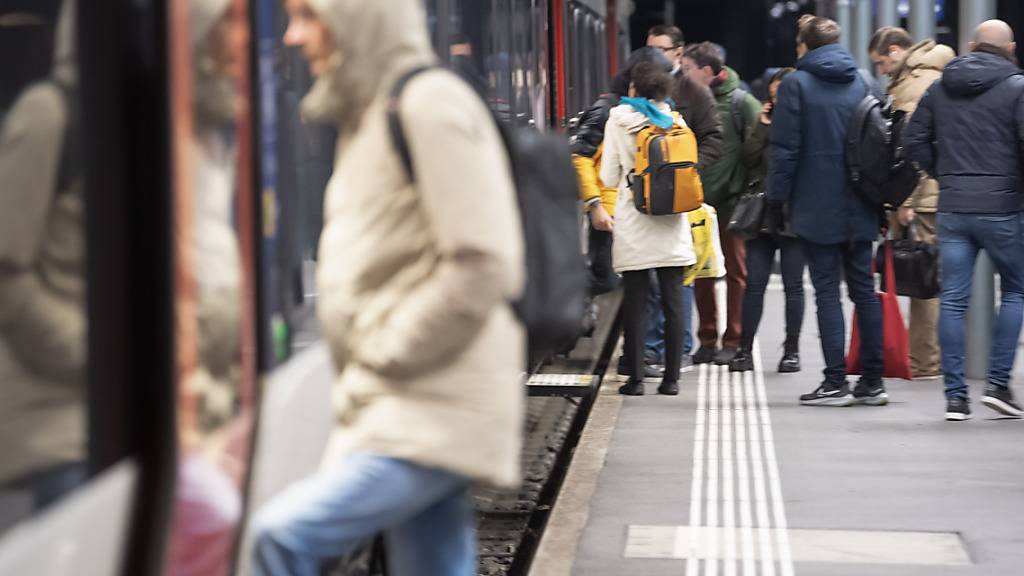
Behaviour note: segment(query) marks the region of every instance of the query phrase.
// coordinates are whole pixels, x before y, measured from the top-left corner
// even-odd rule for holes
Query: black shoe
[[[954,397],[947,400],[945,419],[948,421],[963,421],[971,418],[971,412],[968,398]]]
[[[684,354],[681,358],[680,365],[680,374],[687,372],[692,371],[694,367],[694,362],[692,356],[688,354]]]
[[[712,346],[701,346],[698,350],[696,354],[693,355],[693,364],[707,364],[713,362],[717,353],[717,349]]]
[[[732,360],[729,364],[729,372],[741,372],[752,371],[754,368],[754,360],[750,351],[741,349]]]
[[[731,361],[735,358],[738,353],[738,348],[734,347],[724,347],[715,354],[713,360],[716,365],[729,365]]]
[[[862,377],[854,388],[852,393],[855,403],[873,406],[883,406],[889,403],[889,399],[883,383],[879,380],[872,382],[867,382]]]
[[[659,394],[663,395],[674,396],[679,394],[679,386],[677,382],[673,381],[664,382],[659,386],[657,390]]]
[[[643,379],[646,381],[652,380],[659,381],[663,378],[663,371],[653,366],[647,365],[645,363]],[[631,368],[627,365],[620,362],[617,369],[618,376],[623,379],[629,379],[632,375]]]
[[[641,396],[645,394],[645,390],[643,382],[635,382],[631,381],[619,387],[618,392],[623,395],[636,396]]]
[[[989,383],[986,387],[984,394],[981,400],[983,404],[1005,416],[1016,418],[1021,418],[1024,414],[1024,410],[1015,400],[1013,393],[1009,388]]]
[[[801,371],[800,357],[798,352],[785,352],[778,365],[778,373],[795,373]]]
[[[822,383],[817,389],[810,393],[800,396],[800,404],[810,406],[832,406],[841,407],[850,406],[855,401],[850,391],[847,382],[844,381],[840,384],[834,384],[827,382]]]

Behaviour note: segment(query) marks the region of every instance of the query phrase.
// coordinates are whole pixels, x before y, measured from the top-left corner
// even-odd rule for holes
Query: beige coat
[[[85,394],[86,342],[84,210],[80,180],[71,181],[66,190],[57,190],[62,147],[69,118],[64,95],[54,82],[44,82],[26,89],[7,112],[0,127],[0,482],[48,467],[85,458]],[[72,32],[73,4],[66,1],[58,29],[54,77],[67,86],[77,81]]]
[[[896,108],[909,114],[913,114],[919,101],[930,86],[941,78],[943,69],[956,56],[951,47],[938,44],[933,40],[924,40],[910,48],[902,61],[891,74],[891,82],[888,90],[893,99]],[[937,210],[939,187],[934,179],[922,178],[922,182],[903,206],[914,208],[918,212],[933,213]]]
[[[694,264],[696,260],[690,226],[685,214],[678,214],[654,216],[642,214],[636,209],[632,191],[626,178],[635,168],[636,134],[651,123],[646,116],[629,105],[623,104],[612,109],[605,129],[604,152],[600,174],[602,182],[613,183],[618,187],[612,261],[616,273],[666,267],[680,267]],[[657,105],[665,113],[671,112],[669,106],[663,102]],[[677,122],[685,127],[685,121],[677,116]]]
[[[328,72],[319,79],[302,105],[307,118],[334,121],[340,128],[334,173],[327,187],[318,274],[319,317],[339,374],[334,396],[338,422],[324,465],[336,464],[350,451],[371,451],[458,473],[474,479],[505,486],[517,485],[525,390],[520,376],[524,361],[524,336],[508,302],[520,294],[524,280],[523,243],[508,162],[491,116],[474,91],[447,71],[429,71],[408,83],[399,108],[418,179],[410,186],[387,130],[386,97],[397,78],[411,67],[434,62],[420,0],[313,0],[313,5],[330,26],[339,49]]]

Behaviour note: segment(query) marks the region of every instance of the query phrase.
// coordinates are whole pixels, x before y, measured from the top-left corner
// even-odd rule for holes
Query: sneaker
[[[963,421],[971,418],[971,412],[968,398],[954,397],[947,400],[945,419],[948,421]]]
[[[1009,388],[989,383],[986,387],[984,394],[981,400],[983,404],[1005,416],[1016,418],[1021,418],[1024,413],[1024,409],[1015,401],[1013,393]]]
[[[754,360],[750,351],[741,349],[732,360],[729,364],[729,372],[741,372],[752,371],[754,368]]]
[[[789,352],[784,354],[779,363],[778,368],[778,373],[795,373],[801,371],[801,366],[799,353],[795,352]]]
[[[846,380],[838,385],[830,383],[826,381],[817,388],[813,392],[800,396],[800,404],[808,406],[832,406],[843,407],[852,405],[854,400]]]
[[[643,379],[645,381],[660,381],[663,377],[663,371],[653,366],[647,365],[645,363]],[[631,368],[626,364],[620,362],[617,369],[617,374],[621,380],[628,380],[632,375]]]
[[[713,360],[716,365],[728,365],[735,358],[738,353],[738,347],[724,347],[715,354]]]
[[[691,371],[694,369],[694,361],[692,356],[688,354],[684,354],[681,358],[680,365],[680,373],[683,373]]]
[[[674,396],[679,394],[679,386],[677,382],[673,381],[669,382],[664,382],[659,386],[657,390],[659,394],[663,395]]]
[[[631,381],[619,387],[618,392],[623,395],[636,396],[641,396],[645,394],[645,390],[643,382],[633,382]]]
[[[694,364],[707,364],[713,362],[717,353],[717,349],[713,346],[702,346],[698,350],[696,354],[693,355],[692,360]]]
[[[939,379],[942,375],[941,369],[936,371],[916,371],[912,372],[912,380],[917,381],[928,381],[935,380]]]
[[[883,383],[879,380],[874,382],[866,382],[862,377],[854,388],[852,393],[855,403],[873,406],[883,406],[889,403],[889,399]]]

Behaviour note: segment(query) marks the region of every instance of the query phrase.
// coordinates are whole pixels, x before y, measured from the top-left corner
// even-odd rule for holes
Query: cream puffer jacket
[[[627,182],[627,177],[635,167],[636,134],[650,123],[647,116],[624,103],[612,109],[605,131],[604,153],[600,175],[603,182],[617,184],[619,192],[616,205],[613,250],[613,267],[617,273],[663,267],[680,267],[694,264],[696,260],[690,227],[685,214],[654,216],[642,214],[636,209],[632,191]],[[667,103],[659,103],[659,108],[666,113],[671,112]],[[677,122],[686,125],[679,116]]]
[[[933,40],[925,40],[911,47],[905,55],[903,60],[894,70],[891,75],[892,79],[888,89],[896,109],[900,110],[912,115],[925,92],[935,81],[941,79],[944,68],[955,56],[953,49],[948,46],[938,44]],[[930,178],[922,178],[921,183],[903,206],[914,208],[917,212],[933,213],[937,210],[939,190],[938,182]]]
[[[339,423],[324,459],[329,466],[353,451],[370,451],[442,469],[495,485],[512,486],[519,482],[519,458],[525,389],[520,376],[524,361],[524,334],[508,302],[520,294],[524,280],[523,241],[508,160],[491,114],[475,92],[450,72],[435,69],[417,76],[406,86],[399,110],[416,172],[415,186],[406,176],[388,130],[386,119],[387,96],[395,81],[407,70],[435,62],[420,1],[313,0],[312,4],[333,32],[338,51],[303,103],[305,117],[333,122],[340,127],[334,173],[327,187],[318,272],[319,317],[339,374],[334,396]]]

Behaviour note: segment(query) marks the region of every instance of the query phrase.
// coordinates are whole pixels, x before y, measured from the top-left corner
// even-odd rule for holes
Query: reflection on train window
[[[173,145],[175,175],[175,292],[178,398],[177,406],[178,463],[172,528],[165,573],[173,576],[228,575],[241,514],[255,402],[255,305],[253,298],[255,196],[250,181],[248,74],[249,25],[245,0],[191,0],[187,4],[177,3],[171,12]]]
[[[0,12],[0,400],[0,533],[80,485],[86,480],[86,391],[87,341],[84,210],[78,107],[78,84],[73,1],[21,3],[27,8]]]

